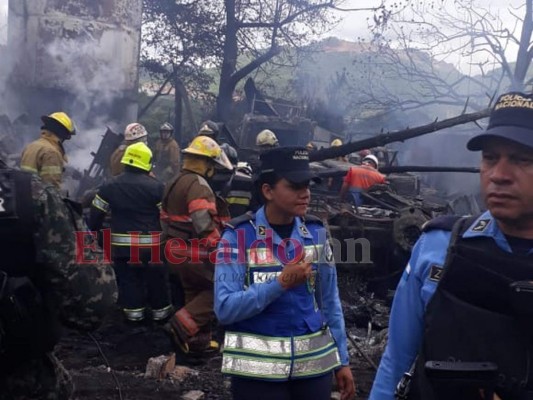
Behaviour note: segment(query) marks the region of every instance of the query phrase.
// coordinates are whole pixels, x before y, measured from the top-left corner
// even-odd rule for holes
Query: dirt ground
[[[170,353],[174,351],[172,344],[161,326],[150,324],[132,326],[124,321],[120,313],[117,309],[97,332],[93,332],[92,337],[72,331],[67,331],[58,347],[57,354],[71,373],[76,386],[75,398],[82,400],[99,400],[110,399],[137,400],[178,399],[185,393],[192,390],[199,390],[205,393],[203,399],[209,400],[230,399],[229,380],[220,374],[221,354],[217,353],[210,358],[202,360],[185,360],[177,354],[176,364],[188,366],[198,372],[190,375],[180,384],[169,379],[159,380],[144,378],[147,360],[152,357]],[[356,288],[358,283],[352,280],[340,281],[342,303],[351,310],[345,310],[347,330],[354,336],[363,336],[368,334],[365,324],[365,313],[372,317],[368,311],[355,313],[351,309],[360,293]],[[367,399],[375,372],[369,364],[352,346],[351,353],[352,368],[358,387],[357,399]],[[371,355],[375,363],[379,363],[379,353],[377,357]]]

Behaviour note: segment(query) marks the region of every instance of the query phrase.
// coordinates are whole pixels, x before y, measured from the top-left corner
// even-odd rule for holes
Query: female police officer
[[[329,399],[333,370],[343,399],[353,398],[355,387],[349,364],[343,316],[337,288],[336,272],[326,230],[318,218],[304,217],[310,201],[309,181],[315,177],[310,170],[308,152],[305,148],[285,147],[271,150],[260,155],[262,162],[258,184],[265,203],[254,215],[245,215],[232,221],[223,236],[218,249],[215,277],[215,311],[220,322],[226,326],[222,372],[232,376],[232,390],[234,399]]]

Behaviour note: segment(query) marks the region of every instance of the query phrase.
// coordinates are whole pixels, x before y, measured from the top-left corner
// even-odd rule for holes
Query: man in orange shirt
[[[350,168],[344,179],[340,194],[341,199],[345,198],[348,191],[350,192],[356,205],[359,206],[363,204],[363,199],[361,195],[361,192],[366,190],[372,186],[378,184],[385,184],[386,182],[385,176],[378,172],[378,160],[376,156],[369,154],[363,158],[361,166],[354,166]]]

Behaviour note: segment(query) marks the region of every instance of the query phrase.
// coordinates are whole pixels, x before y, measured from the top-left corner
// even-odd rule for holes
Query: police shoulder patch
[[[470,228],[471,231],[476,232],[481,232],[485,231],[490,224],[491,220],[489,219],[481,219],[477,221],[475,225]]]
[[[303,225],[303,224],[299,226],[299,228],[300,232],[304,235],[309,235],[309,232],[305,225]]]
[[[436,282],[438,282],[441,280],[443,272],[443,267],[438,265],[432,265],[430,271],[429,276],[429,280]]]

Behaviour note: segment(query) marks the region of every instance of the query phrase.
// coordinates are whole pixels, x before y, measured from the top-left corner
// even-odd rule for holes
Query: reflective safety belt
[[[292,337],[271,337],[246,333],[227,331],[225,335],[224,352],[222,366],[222,372],[227,374],[274,380],[287,379],[291,377],[304,377],[320,375],[340,366],[340,359],[336,345],[328,328],[311,334]]]
[[[123,234],[111,233],[111,244],[115,246],[130,246],[150,247],[161,244],[161,239],[160,234],[147,235],[131,234]]]

